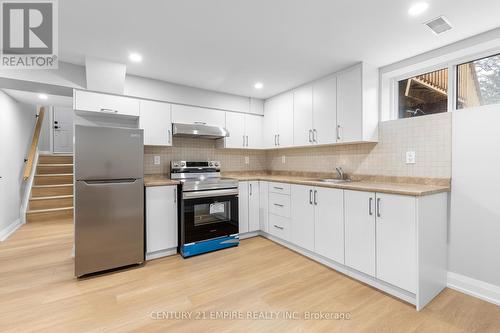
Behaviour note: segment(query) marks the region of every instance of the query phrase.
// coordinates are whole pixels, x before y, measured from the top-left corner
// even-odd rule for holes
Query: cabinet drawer
[[[281,194],[273,193],[269,193],[269,213],[288,218],[290,218],[290,196]]]
[[[289,241],[290,237],[290,219],[283,217],[271,214],[269,214],[269,233],[272,235],[284,240]]]
[[[128,97],[104,94],[79,90],[75,90],[74,107],[75,110],[96,112],[102,114],[114,114],[138,117],[140,113],[140,102],[136,99]]]
[[[290,195],[290,191],[291,185],[289,184],[282,183],[270,182],[269,185],[269,191],[270,193],[274,193]]]

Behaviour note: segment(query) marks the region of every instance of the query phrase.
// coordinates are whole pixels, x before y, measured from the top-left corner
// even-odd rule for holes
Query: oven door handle
[[[235,189],[227,189],[211,190],[201,191],[187,192],[183,192],[183,199],[205,198],[208,197],[230,196],[237,196],[238,194],[238,188],[233,188]]]

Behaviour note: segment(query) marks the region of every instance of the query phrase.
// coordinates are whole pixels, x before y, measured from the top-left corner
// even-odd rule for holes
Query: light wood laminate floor
[[[416,312],[414,307],[334,271],[261,237],[244,240],[239,247],[203,255],[185,260],[178,256],[154,260],[139,268],[82,280],[74,279],[72,257],[73,227],[71,221],[26,224],[7,241],[0,243],[0,332],[237,332],[500,332],[500,307],[447,289],[421,312]],[[247,311],[280,311],[280,317],[287,311],[301,318],[308,312],[348,312],[351,320],[321,320],[247,319]],[[195,320],[195,314],[203,313],[207,316],[224,313],[221,311],[238,311],[232,316],[243,316],[236,320]],[[163,319],[170,311],[193,316],[191,320],[183,319]]]

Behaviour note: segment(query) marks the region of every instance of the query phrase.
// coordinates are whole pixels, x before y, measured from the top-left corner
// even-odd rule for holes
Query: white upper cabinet
[[[337,142],[344,143],[366,141],[377,141],[378,137],[378,69],[365,64],[360,64],[341,72],[337,76]]]
[[[138,117],[140,112],[139,101],[138,99],[122,96],[112,95],[93,92],[74,89],[74,109],[80,111],[87,111],[110,115],[117,115]]]
[[[246,114],[245,117],[245,122],[246,144],[246,148],[254,149],[258,149],[263,147],[263,117],[261,116]]]
[[[172,123],[194,124],[198,124],[209,125],[214,126],[225,127],[225,117],[226,119],[225,111],[183,105],[173,104],[172,107]]]
[[[226,112],[226,128],[229,132],[229,136],[223,139],[225,142],[225,148],[242,148],[246,147],[245,121],[245,114],[239,113],[230,112]]]
[[[313,88],[313,111],[312,115],[313,129],[313,142],[316,144],[331,144],[337,142],[337,76],[331,76],[314,83]]]
[[[139,124],[140,128],[144,130],[144,145],[155,145],[172,146],[172,140],[171,109],[171,105],[168,103],[149,101],[144,100],[140,102],[140,113]]]
[[[229,137],[222,139],[223,147],[226,148],[257,149],[262,148],[262,127],[263,117],[261,116],[240,113],[226,112],[226,128],[229,132]]]
[[[302,146],[309,145],[314,143],[313,138],[313,91],[311,85],[307,85],[299,88],[293,92],[293,114],[294,120],[293,124],[294,144],[296,146]]]
[[[289,147],[293,146],[293,93],[289,92],[271,98],[271,99],[266,100],[264,108],[265,108],[264,119],[264,147],[268,148]]]

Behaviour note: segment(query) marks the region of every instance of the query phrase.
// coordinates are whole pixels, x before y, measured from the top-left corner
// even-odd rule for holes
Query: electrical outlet
[[[159,155],[155,155],[154,158],[154,165],[159,165],[161,164],[161,160]]]
[[[407,151],[406,154],[406,164],[415,164],[416,162],[416,155],[415,151]]]
[[[250,164],[249,157],[250,156],[245,156],[245,164]]]
[[[282,157],[282,164],[285,164],[286,162],[286,157],[284,154]]]

